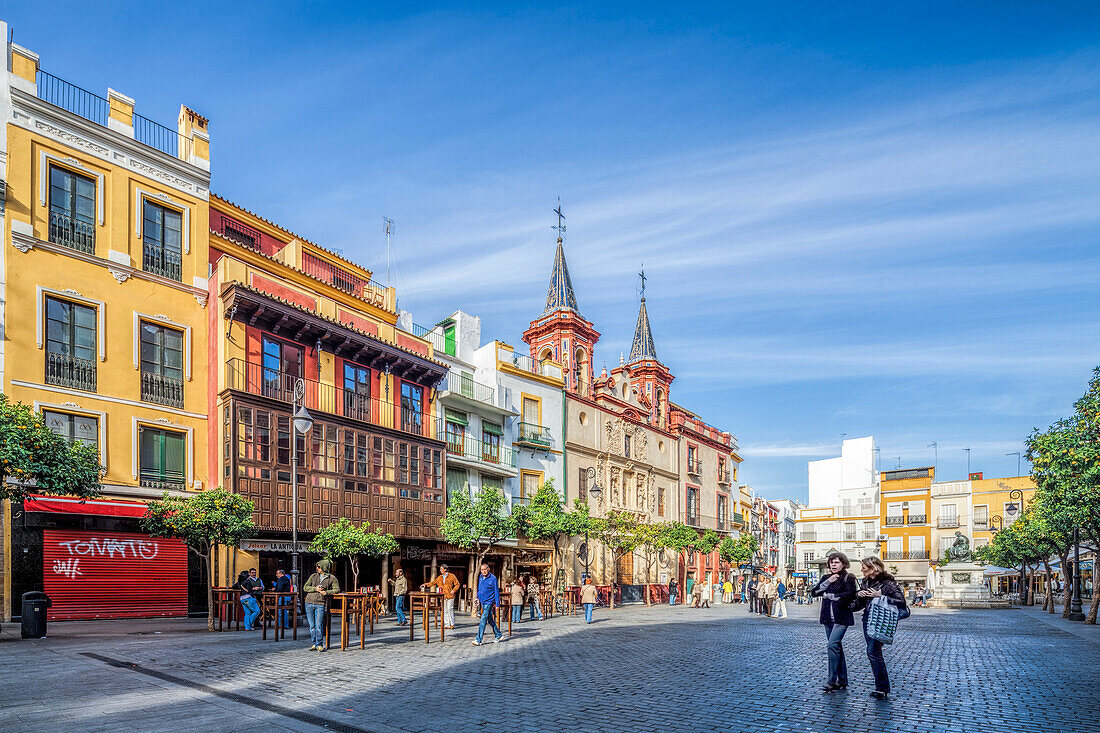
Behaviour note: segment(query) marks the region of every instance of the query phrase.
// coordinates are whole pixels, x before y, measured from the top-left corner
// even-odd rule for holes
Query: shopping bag
[[[891,644],[894,639],[899,618],[898,610],[883,597],[877,597],[872,599],[867,608],[867,635],[871,638],[886,644]]]

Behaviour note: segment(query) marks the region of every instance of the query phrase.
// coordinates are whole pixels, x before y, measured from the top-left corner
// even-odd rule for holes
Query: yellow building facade
[[[207,120],[183,106],[175,129],[162,126],[134,113],[134,100],[112,89],[105,99],[42,71],[36,53],[7,43],[7,69],[0,107],[4,117],[2,175],[5,185],[1,282],[3,302],[2,390],[12,399],[34,407],[55,431],[98,448],[104,468],[103,493],[106,499],[147,499],[164,493],[200,490],[208,486],[206,353],[207,237],[210,156]],[[23,552],[13,567],[13,534],[41,548],[41,526],[68,532],[64,512],[46,522],[21,507],[3,506],[3,617],[9,619],[19,590],[41,581],[42,566],[33,567],[34,552]]]
[[[1012,477],[971,480],[971,508],[974,546],[981,546],[989,543],[994,530],[1010,525],[1031,502],[1037,489],[1031,476]]]
[[[931,527],[930,518],[931,486],[935,479],[935,469],[931,467],[916,468],[880,472],[880,537],[881,557],[890,571],[903,585],[921,583],[927,580],[931,545]]]

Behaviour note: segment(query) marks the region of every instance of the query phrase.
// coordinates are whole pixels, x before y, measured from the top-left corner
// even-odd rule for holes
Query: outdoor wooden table
[[[329,605],[329,613],[340,616],[340,651],[346,650],[350,628],[350,620],[354,618],[361,649],[365,648],[365,638],[362,632],[364,604],[367,594],[351,592],[345,592],[326,597],[335,603]],[[325,646],[329,648],[330,628],[326,625],[325,634]]]
[[[509,594],[502,592],[500,602],[497,607],[500,615],[507,615],[508,621],[508,635],[512,636],[512,615],[511,610],[512,606]],[[502,625],[499,615],[497,621],[498,629]]]
[[[263,592],[261,599],[262,623],[262,639],[267,640],[267,624],[270,610],[270,616],[273,621],[273,636],[275,641],[279,640],[280,636],[285,639],[285,629],[282,625],[280,611],[286,611],[292,618],[292,639],[297,640],[297,627],[298,623],[297,606],[297,592]]]
[[[378,616],[381,602],[381,591],[365,591],[363,605],[364,613],[370,634],[373,636],[375,621]]]
[[[579,588],[568,588],[563,591],[563,612],[576,617],[579,604],[579,596],[580,592]]]
[[[436,616],[436,623],[440,631],[440,641],[445,641],[445,630],[442,621],[442,608],[443,594],[438,592],[412,591],[409,594],[409,617],[410,641],[414,640],[415,618],[415,613],[420,610],[422,617],[426,644],[430,642],[430,630],[429,615],[434,612]]]
[[[552,618],[553,614],[553,600],[552,593],[547,589],[540,589],[539,602],[544,614],[544,618]]]
[[[236,630],[240,632],[240,625],[241,619],[237,609],[239,605],[241,591],[233,588],[212,588],[214,608],[218,618],[218,632],[223,631],[223,621],[232,628],[233,621],[236,621]]]

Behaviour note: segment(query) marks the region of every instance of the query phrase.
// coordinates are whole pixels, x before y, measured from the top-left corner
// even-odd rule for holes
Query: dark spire
[[[644,359],[658,360],[645,304],[645,297],[641,298],[639,313],[634,337],[628,362],[632,363]]]
[[[559,235],[553,268],[550,280],[544,314],[561,309],[566,309],[574,311],[579,315],[574,291],[569,274],[563,250],[563,240]]]

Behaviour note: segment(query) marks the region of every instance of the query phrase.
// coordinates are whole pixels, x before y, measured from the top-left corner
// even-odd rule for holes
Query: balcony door
[[[263,390],[264,396],[288,402],[292,401],[294,386],[297,379],[303,377],[303,353],[301,347],[274,338],[263,336],[262,341]]]
[[[372,418],[370,406],[371,380],[370,370],[361,366],[345,362],[344,367],[344,415],[362,421],[371,422]]]
[[[96,202],[95,181],[58,166],[50,166],[49,207],[49,241],[88,253],[95,253],[95,224]]]
[[[141,394],[142,400],[179,408],[183,408],[184,374],[183,364],[184,356],[184,333],[180,330],[142,321],[140,337]]]
[[[406,382],[401,382],[401,425],[403,431],[423,435],[422,411],[423,395],[423,388],[418,385]]]
[[[95,392],[96,386],[97,314],[95,308],[47,296],[45,305],[46,325],[46,383],[61,386]]]

